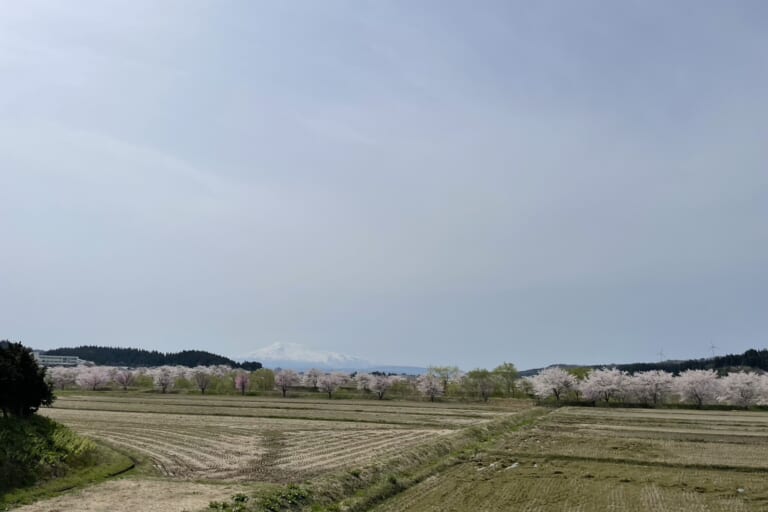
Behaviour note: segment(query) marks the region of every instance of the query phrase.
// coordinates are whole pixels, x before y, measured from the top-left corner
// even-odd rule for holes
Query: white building
[[[76,366],[90,363],[87,361],[83,360],[76,356],[50,355],[46,355],[34,350],[33,355],[39,364],[43,366]]]

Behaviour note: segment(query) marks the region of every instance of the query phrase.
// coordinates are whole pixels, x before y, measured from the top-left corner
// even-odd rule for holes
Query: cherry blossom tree
[[[227,377],[230,373],[232,369],[226,365],[213,365],[215,366],[203,367],[199,368],[205,368],[212,377],[221,378]]]
[[[371,391],[371,387],[373,383],[376,379],[376,376],[366,373],[358,373],[354,379],[358,390],[360,390],[367,393]]]
[[[65,367],[52,367],[48,369],[47,375],[54,387],[62,390],[68,387],[76,384],[78,372],[75,368]]]
[[[241,395],[245,395],[245,394],[249,387],[250,383],[250,375],[246,372],[238,372],[235,376],[234,383],[237,390],[241,392]]]
[[[739,373],[731,373],[720,379],[720,394],[717,399],[719,401],[746,408],[756,404],[760,401],[762,394],[762,379],[756,373],[737,372]]]
[[[136,377],[133,371],[129,369],[122,369],[124,370],[119,370],[114,374],[113,379],[124,391],[136,381]]]
[[[205,367],[197,366],[192,373],[192,380],[201,392],[201,394],[205,394],[205,392],[211,384],[213,379],[213,370]]]
[[[437,374],[427,372],[429,373],[421,375],[417,378],[417,390],[424,395],[430,398],[430,401],[434,402],[435,398],[442,395],[444,387],[442,379]]]
[[[760,397],[758,401],[758,405],[768,405],[768,374],[763,374],[759,376],[760,382]]]
[[[631,396],[640,403],[656,405],[663,403],[673,389],[674,378],[671,373],[661,370],[650,370],[652,371],[639,372],[630,377],[628,386]]]
[[[338,373],[334,373],[332,374],[325,374],[320,376],[318,380],[318,388],[322,391],[328,394],[328,399],[332,398],[332,393],[338,390],[339,387],[345,383],[346,376]]]
[[[714,402],[719,393],[719,384],[717,374],[712,370],[686,370],[674,379],[674,387],[682,402],[692,402],[699,407],[705,404]]]
[[[379,400],[383,399],[386,392],[388,390],[396,383],[400,381],[400,378],[396,376],[380,376],[374,376],[369,388],[376,394]]]
[[[559,367],[553,367],[541,370],[537,375],[528,378],[534,393],[540,399],[545,399],[553,395],[558,402],[565,394],[577,387],[577,380],[573,375]]]
[[[174,379],[174,385],[176,380],[182,379],[187,380],[187,375],[191,373],[191,369],[187,367],[179,365],[174,366],[169,366],[170,370]]]
[[[109,383],[110,379],[108,369],[104,367],[95,366],[93,367],[77,367],[77,372],[76,383],[84,389],[96,390],[98,388],[104,386]]]
[[[607,369],[603,368],[591,372],[581,384],[580,389],[586,400],[593,401],[601,400],[607,403],[613,398],[619,397],[625,390],[625,386],[628,381],[628,374],[615,368]]]
[[[757,405],[768,405],[768,374],[764,373],[758,377],[760,380],[760,398],[757,399]]]
[[[154,385],[164,393],[173,388],[175,381],[175,375],[173,369],[170,367],[165,366],[154,369],[153,374],[153,379]]]
[[[283,398],[285,397],[289,388],[297,385],[300,381],[298,374],[295,371],[288,369],[275,372],[274,379],[276,387],[281,390]]]
[[[314,391],[318,391],[318,381],[320,377],[323,373],[319,369],[313,368],[305,372],[304,379],[305,385],[312,388]]]

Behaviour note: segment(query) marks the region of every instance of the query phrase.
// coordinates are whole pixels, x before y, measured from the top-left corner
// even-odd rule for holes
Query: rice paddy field
[[[365,401],[280,400],[251,398],[156,395],[142,396],[105,395],[76,395],[60,398],[46,414],[85,435],[115,447],[138,452],[148,458],[159,474],[168,477],[199,480],[258,480],[274,482],[297,481],[353,463],[360,464],[405,450],[429,439],[450,434],[465,426],[485,422],[499,416],[514,413],[515,409],[486,409],[477,407],[437,405],[422,403],[397,403]]]
[[[98,392],[65,395],[44,413],[82,434],[134,457],[138,468],[121,477],[20,508],[20,512],[164,510],[173,511],[205,510],[210,500],[223,500],[237,493],[256,495],[288,484],[313,482],[333,474],[355,474],[440,440],[459,439],[468,432],[485,430],[486,434],[462,443],[446,444],[449,448],[389,479],[398,482],[396,489],[382,487],[372,499],[359,500],[348,510],[401,511],[705,511],[768,511],[768,414],[761,412],[586,408],[542,409],[523,399],[472,404],[386,401],[145,394]]]
[[[157,510],[191,510],[207,506],[209,500],[226,498],[237,492],[248,492],[265,484],[282,484],[305,481],[332,472],[382,461],[430,441],[455,434],[470,426],[513,415],[531,406],[523,401],[506,403],[499,406],[363,400],[327,400],[321,397],[280,399],[251,397],[145,394],[110,392],[92,392],[60,396],[54,407],[40,411],[81,434],[135,457],[140,471],[125,478],[144,481],[154,496],[146,496],[140,487],[105,510],[149,510],[157,496],[163,502]],[[69,505],[66,496],[21,508],[30,511],[66,510]],[[105,495],[92,489],[73,494],[78,503],[104,503]],[[177,498],[163,501],[163,497],[188,492],[200,498],[193,506]],[[105,486],[105,493],[115,492],[111,486]],[[158,491],[166,481],[168,491]],[[186,504],[180,509],[175,502]],[[228,486],[224,497],[221,489]]]
[[[759,412],[572,408],[562,408],[549,413],[532,427],[501,437],[471,460],[434,475],[375,508],[375,512],[414,511],[514,510],[527,511],[768,511],[768,414]]]

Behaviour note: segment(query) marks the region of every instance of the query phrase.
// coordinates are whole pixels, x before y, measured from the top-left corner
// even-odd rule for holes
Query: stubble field
[[[115,486],[132,488],[110,510],[147,510],[156,505],[159,510],[192,510],[205,507],[210,500],[226,498],[237,492],[248,492],[266,485],[305,481],[317,476],[381,461],[432,440],[457,433],[465,427],[512,415],[529,406],[523,402],[507,404],[502,407],[406,402],[335,400],[290,398],[286,399],[183,395],[125,394],[108,392],[72,394],[59,397],[54,408],[42,412],[82,434],[133,456],[140,463],[138,474],[127,477],[131,483],[142,482],[147,485],[135,487],[111,482],[67,496],[41,502],[21,509],[25,511],[65,510],[72,499],[84,510],[101,510],[98,505],[88,509],[88,504],[106,503],[107,494],[118,492]],[[182,500],[188,494],[198,499]],[[147,496],[143,488],[150,489],[152,496]]]
[[[170,477],[200,480],[255,480],[275,482],[297,481],[353,463],[361,464],[405,450],[429,439],[449,434],[464,426],[480,423],[511,411],[505,410],[487,410],[474,407],[405,403],[305,400],[296,399],[278,400],[273,399],[155,395],[149,397],[90,395],[76,395],[58,399],[56,408],[45,411],[47,415],[73,428],[80,433],[113,446],[138,452],[149,458],[159,474]]]
[[[533,512],[556,511],[749,511],[768,510],[768,414],[739,411],[714,411],[564,408],[550,413],[533,427],[500,438],[472,460],[435,475],[375,508],[376,512],[413,511],[517,510]]]
[[[534,409],[528,401],[499,401],[488,404],[471,404],[290,398],[286,399],[182,395],[121,394],[112,392],[65,395],[44,413],[89,437],[133,456],[138,469],[126,476],[21,508],[21,512],[168,510],[203,510],[211,500],[223,500],[234,494],[267,492],[289,483],[310,482],[335,473],[348,474],[410,452],[439,439],[456,439],[477,427],[488,433],[454,444],[450,451],[396,476],[401,487],[394,492],[387,491],[353,510],[398,511],[476,511],[518,510],[532,512],[557,511],[768,511],[768,414],[761,412],[588,408]]]

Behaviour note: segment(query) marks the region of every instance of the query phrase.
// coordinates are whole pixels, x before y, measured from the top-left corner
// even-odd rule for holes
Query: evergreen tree
[[[37,411],[40,406],[50,406],[54,399],[51,383],[45,379],[46,369],[38,365],[31,351],[20,343],[11,343],[3,340],[0,344],[0,408],[6,418],[9,414],[21,417],[28,417]]]

